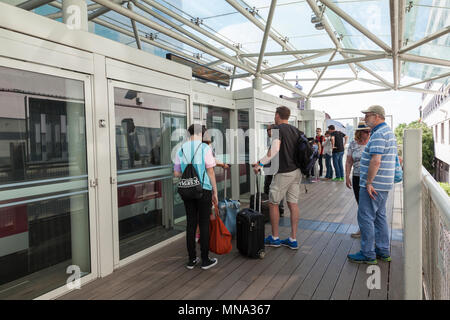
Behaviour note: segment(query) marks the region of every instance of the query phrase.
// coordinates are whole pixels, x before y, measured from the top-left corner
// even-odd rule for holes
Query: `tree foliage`
[[[405,129],[422,129],[422,162],[424,167],[433,175],[434,169],[433,163],[434,157],[434,143],[432,131],[425,123],[418,121],[414,121],[409,124],[403,123],[396,128],[394,132],[396,136],[398,146],[403,145],[403,135]]]

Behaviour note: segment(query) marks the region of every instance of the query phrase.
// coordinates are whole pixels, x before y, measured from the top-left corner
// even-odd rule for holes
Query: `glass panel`
[[[163,221],[163,210],[162,181],[152,181],[154,182],[139,183],[131,185],[118,186],[119,225],[120,253],[120,259],[123,259],[131,255],[149,247],[159,242],[164,238],[168,238],[178,233],[177,231],[168,231],[164,228]]]
[[[206,126],[212,136],[212,141],[211,146],[217,160],[223,163],[231,164],[231,155],[230,146],[227,137],[227,129],[230,129],[230,111],[226,109],[216,107],[194,104],[194,121]],[[225,170],[217,165],[214,169],[215,173],[219,199],[223,199],[225,195],[224,188],[225,190]],[[227,187],[227,198],[231,197],[231,171],[229,167],[226,171],[227,179],[226,183]]]
[[[240,182],[239,180],[240,188],[240,195],[246,195],[248,199],[250,196],[250,174],[249,151],[249,138],[246,134],[245,139],[245,150],[244,154],[239,154],[239,172]],[[238,111],[238,128],[244,130],[245,133],[249,128],[249,111]]]
[[[175,150],[175,147],[185,139],[185,134],[178,130],[187,128],[186,117],[182,116],[178,116],[167,114],[163,114],[163,121],[164,125],[163,130],[163,145],[170,145],[170,150]],[[184,204],[177,190],[178,179],[174,177],[171,181],[171,186],[169,180],[166,181],[166,187],[171,189],[173,196],[173,216],[174,228],[182,229],[185,225],[186,214]],[[165,156],[170,156],[167,152]]]
[[[91,272],[86,145],[86,122],[84,98],[84,82],[9,68],[0,67],[0,299],[32,299],[64,285],[73,272],[66,273],[69,266],[74,265],[76,272],[83,276]]]
[[[173,177],[172,149],[185,138],[186,122],[186,100],[154,94],[119,88],[114,88],[116,143],[116,153],[118,177],[119,258],[123,259],[172,236],[183,230],[180,226],[185,219],[185,213],[182,201],[177,197],[176,188]],[[182,132],[174,132],[182,128]]]
[[[116,125],[116,144],[117,170],[121,170],[133,168],[148,168],[156,166],[167,165],[171,165],[171,158],[167,156],[163,162],[162,159],[164,145],[161,144],[161,135],[162,131],[161,120],[161,113],[165,111],[183,114],[186,114],[186,104],[185,100],[123,89],[115,88],[114,90]]]

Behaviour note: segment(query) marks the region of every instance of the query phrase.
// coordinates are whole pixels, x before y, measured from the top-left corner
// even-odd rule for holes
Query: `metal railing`
[[[450,215],[450,199],[444,191],[422,165],[422,133],[420,129],[409,129],[404,131],[404,139],[403,143],[404,159],[403,165],[404,177],[403,186],[404,196],[403,200],[404,232],[404,274],[405,278],[404,287],[405,299],[450,300]]]
[[[423,286],[424,298],[428,300],[450,300],[450,202],[450,198],[423,166],[422,168],[422,256]]]

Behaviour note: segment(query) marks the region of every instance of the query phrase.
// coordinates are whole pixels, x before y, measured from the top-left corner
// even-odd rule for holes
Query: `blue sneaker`
[[[390,255],[382,254],[379,252],[377,248],[375,249],[376,255],[377,258],[383,260],[381,261],[390,262],[392,261],[392,259]]]
[[[350,261],[352,262],[361,264],[364,263],[372,265],[378,264],[376,259],[369,259],[365,256],[363,255],[361,251],[354,254],[350,254],[347,256]]]
[[[264,243],[266,246],[279,247],[281,246],[281,242],[280,239],[273,239],[272,235],[269,235],[268,237],[264,239]]]
[[[289,248],[294,250],[298,249],[298,244],[296,240],[291,242],[289,238],[286,239],[281,241],[281,245],[289,247]]]

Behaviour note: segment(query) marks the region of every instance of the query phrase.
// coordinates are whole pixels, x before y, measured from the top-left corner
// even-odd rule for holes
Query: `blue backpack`
[[[394,183],[397,183],[402,182],[403,178],[403,173],[402,168],[400,164],[398,156],[396,156],[395,172],[394,177]]]

